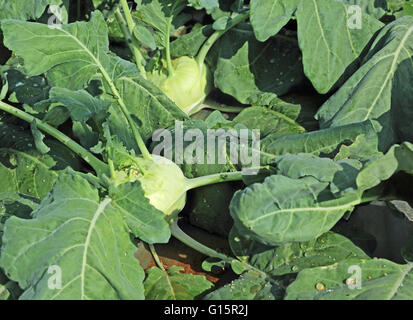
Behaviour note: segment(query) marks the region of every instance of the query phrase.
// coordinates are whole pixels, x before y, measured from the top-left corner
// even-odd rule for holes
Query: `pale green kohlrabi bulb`
[[[212,89],[212,77],[210,71],[204,62],[200,67],[196,60],[186,56],[185,56],[172,60],[172,66],[174,70],[173,74],[167,77],[149,73],[148,78],[160,88],[171,100],[175,102],[178,107],[188,114],[192,114],[205,99]]]
[[[138,178],[145,193],[145,195],[153,206],[167,215],[177,215],[184,208],[186,201],[187,185],[187,181],[181,169],[175,163],[168,159],[157,155],[152,155],[152,160],[140,159],[139,163],[144,172],[145,173]]]

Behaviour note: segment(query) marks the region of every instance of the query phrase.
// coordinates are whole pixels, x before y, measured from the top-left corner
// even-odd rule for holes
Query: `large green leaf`
[[[242,234],[233,227],[229,238],[232,251],[241,259],[251,265],[272,277],[293,273],[297,273],[304,269],[309,268],[328,265],[351,258],[369,258],[363,251],[356,246],[348,239],[343,236],[332,232],[328,232],[322,235],[317,239],[305,242],[296,242],[284,244],[277,247],[267,246],[242,236]]]
[[[92,76],[101,69],[108,72],[103,64],[109,61],[102,61],[108,52],[108,46],[107,27],[102,15],[96,11],[90,22],[78,22],[62,26],[62,28],[51,28],[43,24],[13,20],[3,20],[1,25],[4,35],[4,42],[7,47],[14,51],[16,55],[23,58],[25,67],[29,76],[46,73],[50,82],[54,86],[72,89],[82,89]]]
[[[386,151],[392,144],[413,139],[413,132],[411,124],[413,120],[413,113],[410,106],[413,102],[413,92],[410,87],[413,82],[413,17],[403,17],[386,26],[376,38],[360,69],[322,106],[317,115],[322,127],[334,127],[364,121],[368,119],[377,119],[382,127],[380,134],[380,144],[382,151]]]
[[[405,0],[387,0],[388,6],[391,12],[393,12],[393,13],[398,11],[401,10],[405,2]]]
[[[236,189],[233,183],[218,183],[220,184],[209,185],[191,190],[187,203],[186,211],[188,215],[191,225],[201,228],[213,234],[217,234],[226,237],[231,229],[233,222],[229,212],[229,204]]]
[[[251,7],[250,20],[253,27],[256,38],[260,41],[266,41],[270,37],[278,33],[282,27],[283,27],[288,23],[296,9],[300,0],[251,0],[250,5]]]
[[[220,42],[218,63],[215,73],[215,85],[226,94],[230,94],[242,103],[249,103],[249,99],[257,95],[270,93],[277,96],[285,94],[292,88],[301,82],[304,76],[302,71],[301,54],[297,44],[293,38],[276,36],[263,43],[256,40],[254,34],[250,25],[239,25],[226,33]]]
[[[229,240],[232,251],[243,263],[237,262],[250,270],[238,278],[227,285],[207,295],[205,299],[263,299],[267,300],[280,299],[284,296],[285,287],[291,277],[279,278],[283,275],[294,274],[306,269],[321,266],[325,266],[351,258],[368,259],[369,257],[349,240],[343,236],[330,232],[324,234],[317,239],[306,242],[284,244],[277,247],[264,245],[247,237],[245,233],[233,228],[229,236]],[[214,264],[221,267],[226,263],[218,261]]]
[[[400,145],[395,145],[384,155],[373,160],[364,167],[357,176],[357,184],[359,188],[364,190],[373,187],[390,178],[396,173],[400,171],[403,171],[413,175],[413,144],[406,142]]]
[[[311,81],[319,93],[327,93],[343,76],[346,71],[354,71],[353,63],[358,62],[360,55],[374,34],[383,24],[369,15],[363,13],[361,28],[353,28],[349,22],[349,18],[348,7],[342,3],[330,0],[310,0],[306,1],[301,1],[296,12],[298,27],[298,38],[303,57],[304,72]]]
[[[300,134],[286,135],[280,137],[277,133],[268,135],[261,141],[260,150],[262,163],[271,163],[275,157],[289,153],[293,154],[300,153],[309,153],[322,156],[328,155],[332,155],[336,152],[340,151],[342,157],[351,158],[367,159],[374,155],[378,152],[378,140],[374,123],[367,121],[362,123],[358,123],[315,131]]]
[[[403,9],[403,13],[410,16],[413,16],[413,2],[409,0],[405,4],[404,2]]]
[[[47,25],[11,20],[3,20],[2,25],[6,45],[17,55],[24,59],[25,67],[29,75],[35,75],[46,73],[48,78],[52,85],[72,90],[83,89],[90,80],[98,73],[102,74],[107,92],[116,96],[117,100],[111,99],[112,106],[109,110],[112,133],[117,135],[129,149],[137,149],[136,144],[132,137],[130,126],[124,115],[119,109],[118,103],[128,108],[136,124],[141,130],[145,139],[149,138],[153,131],[159,128],[165,128],[172,124],[176,118],[183,119],[188,118],[174,103],[163,95],[160,90],[139,76],[139,72],[135,64],[109,54],[109,47],[107,26],[102,14],[96,10],[89,22],[78,22],[63,26],[59,29],[51,29]],[[68,94],[65,99],[69,99]]]
[[[347,212],[353,210],[355,205],[361,203],[360,195],[354,195],[341,199],[333,199],[322,202],[317,199],[322,191],[329,185],[321,182],[310,177],[301,179],[293,179],[279,175],[275,175],[265,179],[264,183],[251,185],[245,191],[236,193],[231,203],[231,215],[234,219],[237,226],[257,240],[264,243],[275,245],[288,241],[305,241],[313,239],[327,231]]]
[[[28,299],[142,299],[144,273],[134,255],[135,248],[130,239],[122,214],[112,204],[112,200],[108,198],[100,200],[97,191],[85,180],[76,175],[63,175],[59,179],[50,194],[33,214],[34,219],[8,218],[5,227],[0,264],[10,279],[17,282],[25,291],[21,298]],[[50,267],[61,271],[61,288],[50,286],[53,272],[49,273]]]
[[[145,295],[147,300],[192,300],[212,287],[212,283],[207,280],[204,276],[182,273],[183,268],[179,266],[172,266],[166,272],[157,267],[153,267],[147,270],[147,277],[144,284],[145,286]]]
[[[263,183],[256,183],[235,194],[230,205],[230,212],[236,227],[246,235],[259,242],[270,245],[276,245],[291,241],[306,241],[314,239],[331,229],[338,220],[347,212],[353,210],[354,206],[362,202],[362,192],[358,190],[355,182],[357,174],[361,167],[361,163],[357,160],[349,161],[335,161],[325,158],[319,158],[308,154],[288,155],[277,158],[276,163],[279,173],[266,178]]]
[[[164,213],[158,210],[150,204],[148,199],[144,197],[144,192],[139,182],[135,182],[131,183],[126,183],[116,187],[112,187],[110,191],[110,195],[113,200],[113,206],[121,212],[132,233],[147,243],[166,243],[169,241],[171,233],[170,232],[169,225],[166,221]]]
[[[383,259],[361,260],[363,259],[351,259],[328,266],[303,270],[299,273],[297,278],[287,289],[286,300],[302,299],[309,300],[352,300],[413,300],[413,264],[409,263],[404,265],[397,264],[387,260]],[[358,284],[356,270],[360,271],[360,281]],[[360,285],[360,288],[352,287],[348,285]]]

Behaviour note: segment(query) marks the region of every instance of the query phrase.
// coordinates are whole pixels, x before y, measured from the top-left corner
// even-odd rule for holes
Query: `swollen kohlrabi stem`
[[[97,158],[91,153],[73,140],[55,128],[49,125],[25,112],[17,108],[0,101],[0,109],[8,113],[29,123],[33,123],[33,121],[36,121],[36,127],[50,135],[62,143],[83,159],[95,170],[98,175],[104,174],[108,174],[109,170],[108,165],[103,162]]]
[[[215,43],[218,40],[228,31],[240,23],[246,20],[249,16],[249,12],[245,12],[247,13],[243,13],[236,16],[230,20],[229,25],[225,30],[219,30],[214,32],[203,45],[200,50],[196,58],[197,62],[200,67],[202,66],[209,51]]]
[[[146,79],[146,71],[144,67],[144,59],[139,49],[138,45],[134,39],[131,34],[132,34],[133,30],[131,31],[129,27],[128,29],[129,24],[127,25],[123,16],[121,13],[120,9],[117,9],[115,13],[116,18],[119,26],[120,26],[128,46],[134,56],[135,62],[137,66],[139,69],[141,76]]]
[[[237,171],[237,172],[220,173],[216,174],[208,175],[186,180],[187,190],[189,190],[200,187],[218,183],[232,181],[238,181],[242,180],[242,172]]]

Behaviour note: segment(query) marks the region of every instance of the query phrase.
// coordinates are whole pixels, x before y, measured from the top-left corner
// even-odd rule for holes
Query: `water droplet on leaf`
[[[317,283],[316,286],[315,286],[318,291],[321,291],[325,289],[325,285],[322,283]]]

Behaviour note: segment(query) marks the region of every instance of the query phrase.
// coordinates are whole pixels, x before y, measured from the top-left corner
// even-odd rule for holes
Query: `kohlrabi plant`
[[[147,3],[138,3],[134,16],[132,16],[126,0],[119,1],[123,10],[116,10],[117,21],[123,31],[123,35],[135,57],[135,61],[142,72],[146,73],[146,78],[156,85],[187,114],[193,114],[200,110],[204,101],[213,87],[213,79],[210,69],[205,62],[206,56],[212,47],[227,31],[248,18],[248,11],[240,13],[235,13],[231,16],[223,17],[217,26],[217,30],[204,40],[195,56],[182,56],[171,59],[171,41],[170,36],[175,19],[179,19],[179,15],[185,7],[185,0],[158,2]],[[159,39],[158,50],[154,54],[156,62],[149,63],[150,67],[145,71],[144,67],[147,63],[143,57],[140,49],[143,44],[141,34],[137,30],[137,24],[152,27]],[[154,12],[161,16],[154,16]]]
[[[132,121],[127,124],[134,129],[134,135],[141,155],[136,155],[125,149],[119,141],[113,141],[108,124],[103,124],[106,140],[106,144],[104,156],[106,163],[102,161],[79,144],[55,128],[23,111],[1,101],[0,102],[0,109],[20,119],[32,124],[32,130],[37,137],[35,141],[37,147],[45,146],[42,141],[44,137],[39,131],[43,131],[62,143],[76,154],[92,167],[96,173],[94,181],[100,183],[103,187],[108,188],[112,185],[117,186],[138,181],[144,192],[144,196],[149,199],[150,204],[167,216],[171,216],[175,219],[185,205],[187,191],[207,185],[227,181],[242,180],[242,172],[221,173],[190,179],[186,178],[179,166],[169,159],[158,155],[150,154],[142,139],[138,129]],[[121,106],[118,112],[125,112],[126,118],[130,119],[131,117],[127,110],[122,110]]]
[[[107,194],[106,203],[112,202],[114,206],[124,218],[124,222],[135,235],[148,243],[155,258],[163,269],[152,243],[167,242],[171,233],[188,245],[212,257],[225,258],[226,262],[234,260],[202,245],[182,232],[177,223],[178,214],[182,211],[186,203],[187,191],[211,184],[242,179],[242,172],[221,173],[190,179],[186,178],[179,166],[170,160],[158,155],[150,154],[143,141],[139,131],[126,108],[122,108],[122,98],[119,94],[119,102],[116,106],[117,112],[123,113],[128,120],[124,125],[130,127],[140,154],[135,156],[135,150],[127,150],[119,140],[110,131],[110,124],[106,122],[102,125],[104,139],[100,141],[101,148],[100,152],[105,161],[98,158],[90,151],[57,129],[43,121],[7,103],[0,101],[0,110],[5,112],[29,123],[33,134],[36,147],[47,154],[50,150],[44,142],[42,131],[59,141],[69,150],[89,164],[95,174],[85,174],[68,171],[66,176],[70,183],[61,181],[56,183],[55,191],[60,188],[74,188],[75,192],[82,192],[82,188],[76,189],[78,184],[97,187],[103,195]],[[68,290],[63,290],[62,297],[84,298],[83,293],[79,296]],[[113,89],[112,93],[117,96],[118,92],[109,79],[107,84]],[[141,293],[137,292],[130,295],[122,296],[124,298],[140,297]],[[62,195],[70,202],[71,192]],[[84,90],[84,97],[91,98]],[[80,100],[70,102],[82,104]],[[119,233],[113,237],[122,237]],[[77,219],[85,219],[80,215]],[[35,297],[28,293],[27,297]],[[80,287],[85,290],[83,283]],[[115,284],[112,289],[117,290]],[[48,294],[43,292],[35,294]],[[81,199],[80,194],[77,199]]]
[[[165,300],[218,299],[232,300],[413,299],[413,195],[413,24],[411,1],[335,0],[98,0],[78,1],[56,0],[0,0],[0,299],[58,300],[161,299]]]

